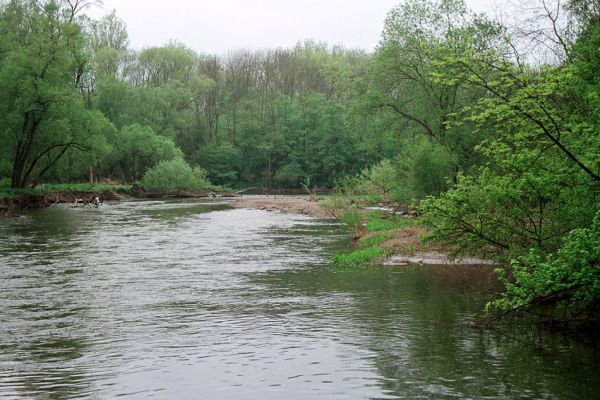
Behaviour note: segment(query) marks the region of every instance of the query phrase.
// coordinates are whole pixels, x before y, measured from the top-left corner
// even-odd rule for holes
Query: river
[[[226,203],[192,200],[121,202],[94,208],[72,208],[60,205],[0,221],[0,399],[340,399],[496,399],[588,399],[600,397],[600,365],[596,344],[589,341],[519,329],[501,331],[472,329],[468,323],[483,306],[493,285],[490,278],[471,270],[457,275],[426,267],[386,267],[346,270],[328,266],[328,258],[348,245],[348,231],[334,222],[258,210],[235,209]]]

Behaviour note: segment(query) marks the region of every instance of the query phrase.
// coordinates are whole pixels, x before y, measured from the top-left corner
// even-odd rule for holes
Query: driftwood
[[[90,201],[86,201],[83,199],[75,197],[75,201],[73,205],[72,206],[73,208],[81,206],[86,206],[98,208],[102,203],[98,196],[96,196]]]

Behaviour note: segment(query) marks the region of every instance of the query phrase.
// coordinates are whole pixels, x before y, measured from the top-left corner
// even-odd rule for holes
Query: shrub
[[[211,181],[219,185],[223,185],[235,182],[238,178],[240,167],[241,154],[239,150],[230,144],[226,143],[216,145],[210,145],[205,148],[203,157],[200,164],[205,168]]]
[[[293,163],[286,164],[281,167],[276,171],[275,180],[279,185],[286,187],[298,187],[300,184],[305,174],[299,164],[292,162]]]
[[[426,139],[408,143],[401,153],[396,159],[395,167],[396,171],[395,177],[398,183],[394,188],[393,196],[396,200],[405,201],[418,200],[430,195],[437,195],[446,190],[448,186],[446,181],[455,175],[455,163],[451,154],[447,149]]]
[[[179,158],[168,161],[162,161],[156,166],[147,170],[141,182],[142,186],[149,191],[165,193],[172,193],[200,191],[210,189],[211,185],[207,178],[207,173],[199,167],[191,168],[183,159]]]
[[[533,249],[526,255],[512,261],[512,274],[514,278],[514,282],[509,281],[501,270],[499,273],[506,287],[506,291],[501,298],[488,304],[488,308],[494,308],[504,311],[510,311],[544,304],[561,305],[558,309],[563,318],[573,318],[583,311],[596,308],[600,303],[600,211],[598,211],[591,227],[573,230],[566,236],[562,248],[554,255],[542,256],[539,250]]]
[[[390,194],[395,188],[397,184],[396,175],[396,170],[392,162],[388,159],[384,159],[379,163],[362,171],[357,187],[358,191],[363,194],[377,194],[382,196],[384,201],[389,201]]]

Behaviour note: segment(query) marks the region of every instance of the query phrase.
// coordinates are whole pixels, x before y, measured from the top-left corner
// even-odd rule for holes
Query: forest
[[[85,0],[8,0],[0,3],[0,186],[18,189],[45,183],[100,181],[141,184],[149,189],[200,189],[215,185],[234,187],[294,188],[325,187],[348,196],[368,196],[412,206],[431,229],[431,239],[454,245],[458,253],[478,253],[512,266],[504,277],[507,291],[489,306],[503,311],[560,301],[560,307],[552,309],[569,319],[597,314],[600,297],[600,4],[599,0],[539,1],[522,12],[520,24],[507,24],[469,10],[463,0],[405,0],[389,12],[376,51],[369,52],[307,40],[293,47],[259,51],[239,50],[220,56],[199,53],[174,40],[158,47],[130,49],[127,28],[114,11],[95,21],[85,14],[94,2]]]

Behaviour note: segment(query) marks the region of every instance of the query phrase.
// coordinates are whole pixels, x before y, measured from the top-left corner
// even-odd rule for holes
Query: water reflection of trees
[[[82,212],[71,212],[58,206],[57,208],[31,212],[26,216],[10,221],[3,226],[1,234],[10,239],[2,243],[0,254],[4,265],[2,272],[2,291],[0,295],[0,313],[2,321],[0,362],[2,395],[12,395],[3,391],[9,388],[21,398],[44,399],[67,399],[84,397],[89,390],[93,380],[84,360],[91,343],[88,326],[89,316],[85,300],[86,296],[80,289],[86,266],[77,261],[77,249],[85,239],[91,229],[90,214]]]
[[[32,211],[26,215],[8,221],[0,227],[0,234],[4,239],[0,247],[0,255],[6,255],[25,252],[30,253],[49,252],[68,247],[73,238],[84,233],[90,221],[85,223],[77,213],[69,213],[60,207],[58,208]]]
[[[587,347],[568,340],[545,344],[543,348],[533,346],[530,340],[515,340],[497,332],[472,329],[468,323],[472,316],[480,311],[491,291],[500,289],[496,280],[489,276],[491,271],[464,270],[453,276],[447,269],[454,267],[435,268],[421,267],[342,270],[324,267],[267,273],[255,279],[268,286],[271,281],[279,290],[272,295],[285,297],[301,295],[318,300],[313,318],[325,320],[332,317],[339,321],[345,320],[351,322],[338,325],[346,341],[350,341],[375,353],[374,364],[382,378],[380,384],[384,393],[405,398],[483,397],[526,398],[542,398],[559,394],[574,398],[585,398],[592,388],[600,389],[594,378],[598,370],[598,363]],[[349,296],[350,302],[331,304],[333,298],[340,293]],[[514,327],[514,332],[530,332],[525,328]]]

